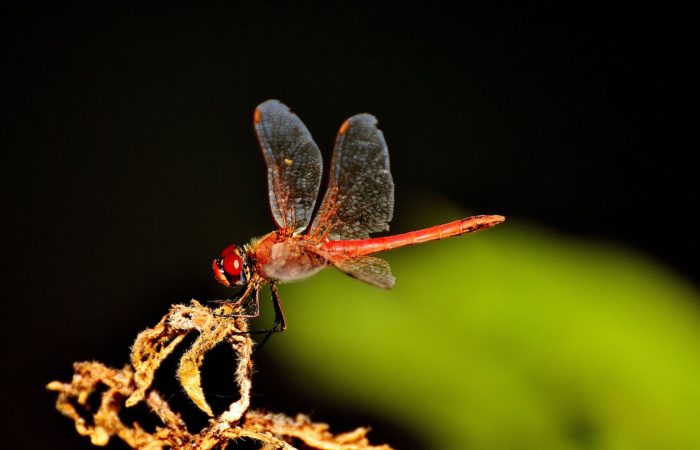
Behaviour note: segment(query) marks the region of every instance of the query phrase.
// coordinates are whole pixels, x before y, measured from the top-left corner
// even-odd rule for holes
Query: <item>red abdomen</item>
[[[323,249],[329,253],[341,253],[353,257],[357,257],[405,246],[426,242],[477,231],[497,225],[505,220],[504,216],[496,215],[479,215],[416,231],[390,236],[358,240],[329,241],[323,244]]]

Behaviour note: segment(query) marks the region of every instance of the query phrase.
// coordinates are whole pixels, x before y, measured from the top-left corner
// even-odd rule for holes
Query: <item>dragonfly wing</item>
[[[382,132],[377,127],[377,121],[374,116],[367,114],[358,114],[345,121],[338,132],[330,172],[329,186],[309,233],[313,237],[334,240],[368,238],[370,233],[388,230],[390,221],[393,215],[394,187],[389,164],[388,149]]]
[[[332,264],[337,268],[347,274],[360,280],[378,287],[388,289],[393,287],[395,283],[395,278],[392,273],[388,262],[380,258],[368,257],[346,258],[335,260],[331,259]]]
[[[298,117],[290,111],[288,107],[276,100],[269,100],[257,106],[254,117],[254,127],[267,165],[269,198],[272,214],[278,226],[292,233],[305,229],[309,224],[318,194],[322,172],[322,161],[320,152],[309,131]]]

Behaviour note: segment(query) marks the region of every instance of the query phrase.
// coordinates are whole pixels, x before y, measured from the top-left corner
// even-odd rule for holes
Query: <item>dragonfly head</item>
[[[245,251],[242,247],[235,245],[228,245],[221,253],[220,257],[213,260],[212,267],[216,280],[227,287],[236,286],[241,286],[247,284],[251,276],[251,268]]]

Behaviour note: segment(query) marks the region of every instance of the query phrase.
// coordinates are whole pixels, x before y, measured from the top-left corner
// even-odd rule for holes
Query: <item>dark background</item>
[[[605,240],[641,250],[697,283],[695,224],[688,217],[696,206],[695,171],[684,156],[695,149],[690,137],[690,11],[586,4],[535,8],[494,3],[480,4],[333,2],[283,4],[249,2],[205,7],[152,8],[134,4],[108,8],[104,5],[3,7],[3,106],[6,114],[2,151],[3,270],[4,350],[1,431],[10,448],[90,448],[53,408],[54,395],[43,390],[48,380],[69,380],[73,360],[98,359],[118,367],[126,361],[131,340],[147,324],[154,324],[171,303],[226,296],[214,283],[208,262],[223,246],[271,230],[264,167],[251,129],[253,107],[270,97],[284,101],[305,121],[328,161],[335,132],[345,118],[360,111],[376,114],[390,147],[397,194],[395,231],[408,231],[401,224],[432,191],[474,212],[502,214],[572,235]],[[254,403],[276,411],[311,412],[341,428],[373,422],[378,437],[405,448],[423,445],[391,424],[372,421],[367,411],[340,411],[285,388],[283,371],[262,355],[258,364]]]

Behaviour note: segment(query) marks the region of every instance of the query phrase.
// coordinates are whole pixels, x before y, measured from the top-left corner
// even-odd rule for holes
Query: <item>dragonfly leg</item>
[[[249,285],[247,288],[237,293],[233,296],[224,300],[210,300],[209,303],[212,303],[222,305],[222,307],[229,306],[236,312],[234,313],[230,313],[214,312],[214,316],[219,317],[248,317],[253,318],[259,316],[259,290],[257,286]],[[253,295],[250,294],[254,291]]]
[[[273,327],[268,329],[258,330],[252,330],[241,334],[270,334],[287,330],[286,329],[286,321],[276,286],[273,281],[272,283],[270,283],[273,305],[275,316]],[[256,311],[258,314],[250,317],[256,317],[259,313],[257,307],[257,290],[256,292]]]
[[[255,333],[265,333],[265,337],[257,344],[255,351],[259,351],[274,333],[286,330],[286,321],[277,289],[276,284],[272,281],[270,284],[271,294],[275,315],[274,323],[272,329],[255,331]]]
[[[286,330],[286,321],[277,289],[276,285],[273,281],[270,285],[271,289],[274,311],[275,309],[275,318],[273,327],[272,332],[278,332]]]
[[[253,318],[259,316],[259,290],[256,286],[254,289],[248,288],[243,293],[239,293],[229,299],[223,300],[213,300],[209,302],[224,305],[231,305],[241,313],[229,314],[213,312],[216,317],[249,317]],[[256,347],[258,351],[272,334],[286,330],[286,322],[275,282],[271,282],[270,284],[275,317],[273,327],[269,329],[257,330],[251,330],[235,334],[265,334],[265,336]],[[254,295],[248,295],[248,292],[254,290]]]

